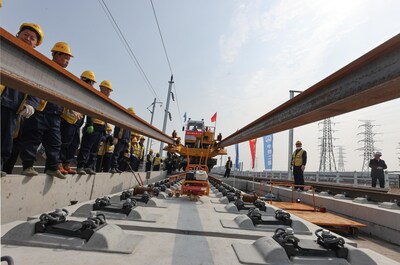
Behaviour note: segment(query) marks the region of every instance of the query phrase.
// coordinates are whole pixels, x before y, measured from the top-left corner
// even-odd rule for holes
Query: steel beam
[[[268,134],[275,133],[320,120],[349,112],[400,97],[400,33],[394,37],[321,81],[275,109],[222,140],[219,146],[224,147],[260,137]]]
[[[2,84],[23,92],[55,103],[93,117],[101,119],[110,123],[136,132],[160,141],[170,144],[174,143],[173,139],[137,116],[130,113],[122,106],[104,95],[72,74],[13,36],[2,28],[0,28],[1,45],[0,46],[1,62],[0,71]],[[132,94],[125,96],[134,98],[134,94],[132,90]]]

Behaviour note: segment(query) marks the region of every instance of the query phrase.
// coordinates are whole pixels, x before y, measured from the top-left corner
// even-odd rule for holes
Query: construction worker
[[[228,156],[228,159],[226,163],[225,168],[226,169],[224,174],[223,178],[229,178],[231,169],[232,167],[232,163],[231,158],[232,157]]]
[[[371,169],[372,187],[376,187],[377,179],[379,182],[380,188],[385,188],[384,168],[385,169],[387,169],[387,166],[384,160],[380,159],[382,155],[382,153],[378,151],[379,152],[375,152],[374,157],[374,158],[370,160],[369,165]]]
[[[119,169],[119,164],[126,163],[124,162],[120,163],[122,159],[124,161],[124,155],[129,148],[128,147],[130,143],[131,139],[131,131],[121,128],[116,126],[114,129],[114,143],[115,147],[111,160],[111,168],[110,173],[119,173],[123,172]],[[135,114],[134,110],[131,106],[128,110],[131,114]],[[125,165],[121,165],[121,166],[125,168]]]
[[[64,108],[54,103],[41,100],[36,112],[28,119],[25,122],[21,135],[21,151],[20,155],[23,166],[23,170],[22,174],[28,176],[34,176],[39,174],[33,167],[33,165],[36,160],[36,155],[39,145],[42,144],[45,149],[46,157],[46,173],[50,176],[62,179],[66,178],[60,170],[61,132],[60,134],[61,119],[60,117]],[[68,65],[70,60],[73,56],[68,44],[64,42],[58,42],[51,49],[53,61],[65,69]]]
[[[22,126],[23,119],[27,119],[34,114],[36,108],[39,104],[39,98],[30,96],[11,88],[0,85],[1,101],[1,176],[5,176],[6,174],[3,170],[4,165],[13,153],[15,154],[13,160],[9,166],[7,171],[11,173],[17,159],[19,152],[19,142],[16,142],[15,148],[13,148],[14,144],[13,135],[17,136],[20,131],[18,127]],[[24,42],[33,48],[35,48],[42,43],[44,36],[42,29],[39,25],[31,23],[23,23],[20,27],[16,37]]]
[[[97,156],[99,148],[102,138],[106,133],[107,124],[103,121],[98,119],[89,117],[87,116],[85,125],[83,129],[83,135],[81,143],[81,147],[78,155],[77,164],[77,174],[82,175],[94,175],[97,173],[93,169],[96,163]],[[111,91],[113,91],[111,81],[105,80],[100,83],[100,92],[109,97]],[[94,73],[88,70],[82,73],[81,78],[85,78],[90,79],[96,83],[96,79]]]
[[[306,151],[302,148],[302,142],[297,140],[296,145],[296,149],[293,154],[292,156],[291,165],[293,169],[293,173],[295,185],[304,185],[304,172],[307,161],[307,155]],[[299,187],[297,188],[304,191],[304,187]]]
[[[153,158],[153,151],[151,148],[150,150],[146,157],[145,170],[146,172],[151,171]]]
[[[139,165],[140,161],[139,162],[140,153],[141,149],[137,139],[138,138],[141,136],[133,132],[131,134],[131,150],[130,163],[132,170],[137,172],[138,170]]]
[[[159,153],[157,151],[157,153],[153,160],[153,171],[158,171],[160,170],[160,166],[162,162],[162,160]]]
[[[113,142],[114,138],[112,134],[112,126],[108,123],[107,126],[106,134],[102,139],[99,149],[96,164],[96,172],[109,172],[109,171],[111,167],[111,158],[113,154],[114,148]]]
[[[145,138],[142,136],[140,136],[138,145],[137,150],[137,158],[138,158],[135,166],[134,171],[138,171],[141,163],[143,162],[144,158],[144,153],[145,149],[144,144]]]
[[[84,115],[78,112],[66,108],[65,107],[61,116],[61,136],[62,144],[61,148],[60,157],[62,165],[61,171],[70,174],[76,174],[76,171],[72,169],[70,165],[75,156],[75,154],[79,146],[80,142],[80,129],[84,122]],[[81,80],[87,83],[93,87],[95,80],[92,75],[84,75],[82,72]]]

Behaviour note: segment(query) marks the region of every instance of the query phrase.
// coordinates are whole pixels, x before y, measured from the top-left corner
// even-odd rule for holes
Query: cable
[[[167,52],[164,41],[162,35],[158,20],[154,6],[153,2],[154,1],[150,0],[152,6],[153,12],[155,18],[159,33],[163,47],[164,51],[167,61],[171,74],[172,76],[173,74],[173,73],[169,58]]]
[[[162,44],[166,58],[170,71],[171,75],[173,75],[173,71],[172,68],[167,51],[159,23],[156,12],[153,2],[153,0],[150,0],[153,11],[153,12],[157,26]],[[178,107],[179,120],[182,127],[183,127],[182,118],[179,105],[177,92],[176,91],[176,87],[174,82],[174,91],[176,99],[177,109]]]
[[[142,77],[145,81],[148,86],[152,91],[156,98],[160,101],[161,101],[147,76],[137,58],[131,48],[124,35],[121,30],[104,0],[98,0],[103,10],[106,14],[109,20],[117,34],[134,63]]]

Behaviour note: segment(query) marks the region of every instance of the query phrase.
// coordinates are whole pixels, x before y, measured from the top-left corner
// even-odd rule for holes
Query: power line
[[[170,70],[170,74],[173,75],[173,71],[172,68],[167,51],[163,37],[157,16],[155,8],[153,2],[153,0],[150,0],[153,12],[157,26],[160,37],[164,51],[167,62]],[[182,118],[178,100],[178,95],[177,95],[175,83],[174,82],[173,86],[176,99],[177,109],[178,107],[179,120],[181,124],[181,126],[183,126],[182,122]]]
[[[103,10],[106,14],[109,20],[117,34],[121,42],[122,42],[130,57],[133,61],[134,62],[136,67],[147,85],[151,90],[156,98],[160,101],[161,101],[147,76],[137,58],[131,48],[120,28],[119,26],[104,0],[99,0],[100,5],[101,5]]]
[[[153,12],[155,18],[159,33],[163,47],[167,62],[170,70],[170,74],[173,75],[173,73],[169,58],[167,52],[166,48],[161,31],[158,20],[155,9],[154,5],[152,0],[150,0],[152,6]]]

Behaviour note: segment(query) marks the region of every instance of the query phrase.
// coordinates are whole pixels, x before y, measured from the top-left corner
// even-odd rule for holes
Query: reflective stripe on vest
[[[47,104],[47,101],[43,100],[40,100],[38,107],[35,109],[38,111],[43,111],[45,108]]]
[[[62,114],[61,113],[61,118],[62,118],[66,121],[71,124],[75,124],[78,120],[75,114],[71,113],[73,112],[66,108],[64,108]]]
[[[292,158],[292,165],[297,166],[302,166],[303,164],[302,153],[303,155],[304,150],[302,149],[299,151],[298,152],[296,156],[296,152],[297,150],[293,153]]]
[[[94,118],[93,121],[94,125],[95,124],[105,125],[105,122],[101,120]]]
[[[2,95],[6,87],[5,85],[0,84],[0,95]]]
[[[120,128],[120,130],[118,134],[118,139],[122,139],[123,133],[124,133],[124,129],[122,128]]]

